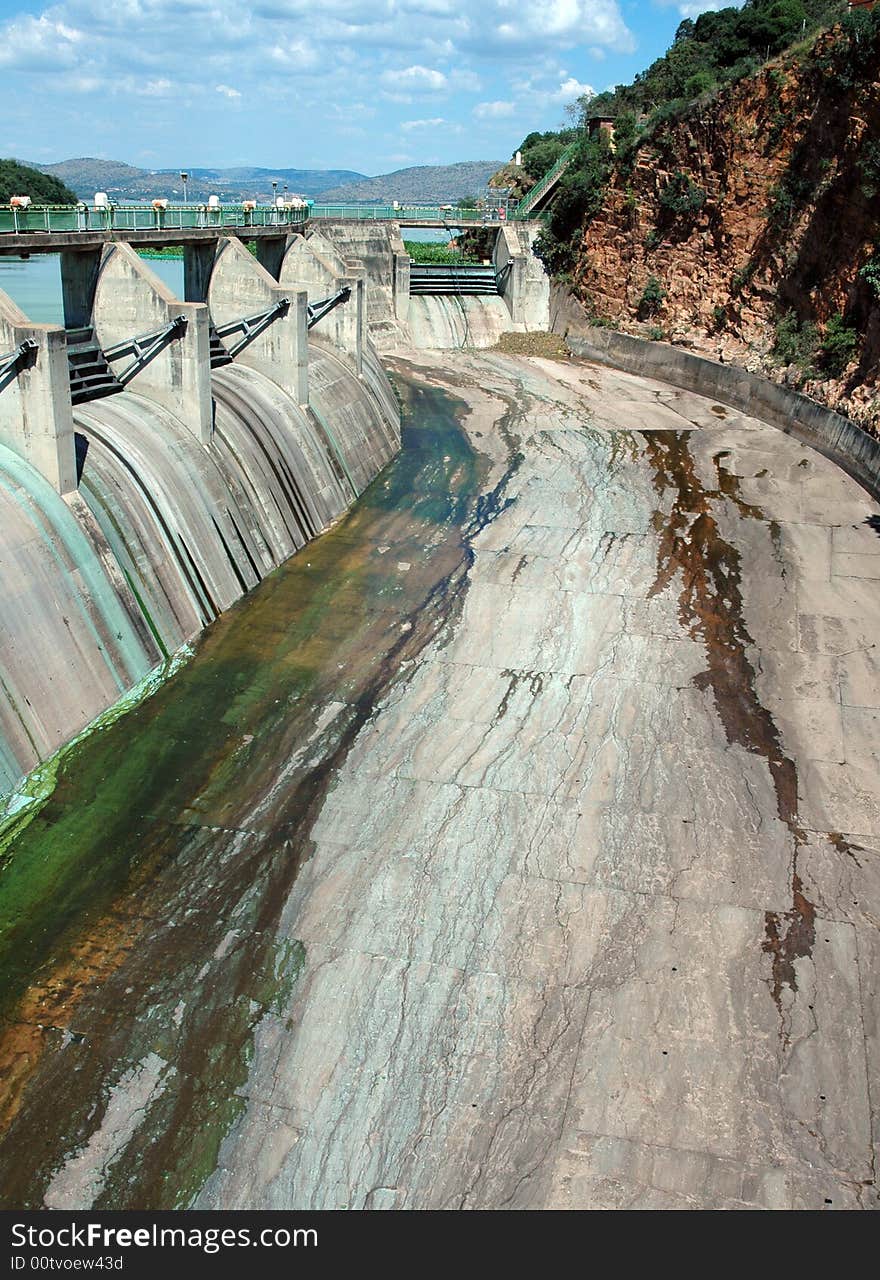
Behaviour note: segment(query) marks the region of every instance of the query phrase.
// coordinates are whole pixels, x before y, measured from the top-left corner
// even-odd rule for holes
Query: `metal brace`
[[[227,349],[227,354],[233,358],[271,324],[279,316],[286,313],[290,305],[290,299],[286,297],[281,299],[265,311],[215,327],[216,333],[220,338],[241,330],[243,335],[239,341]]]
[[[4,378],[7,374],[13,372],[18,373],[20,366],[34,357],[38,349],[38,343],[32,339],[26,339],[12,352],[0,355],[0,379]]]
[[[507,279],[511,272],[513,265],[513,258],[510,258],[501,270],[496,272],[496,280],[499,293],[502,292]]]
[[[104,357],[109,362],[120,358],[125,355],[132,354],[136,357],[131,364],[117,376],[117,380],[124,386],[171,340],[182,335],[187,325],[187,318],[181,315],[174,318],[169,324],[158,330],[122,342],[104,350]]]
[[[335,294],[328,298],[313,304],[308,304],[307,310],[308,314],[308,328],[310,329],[337,306],[349,300],[352,291],[349,286],[345,286]]]

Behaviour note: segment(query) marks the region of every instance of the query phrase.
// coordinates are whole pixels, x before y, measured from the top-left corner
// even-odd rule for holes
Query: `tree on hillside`
[[[29,195],[34,204],[69,205],[77,203],[77,196],[62,182],[56,178],[42,173],[13,159],[1,159],[0,164],[0,203],[8,203],[12,195]]]

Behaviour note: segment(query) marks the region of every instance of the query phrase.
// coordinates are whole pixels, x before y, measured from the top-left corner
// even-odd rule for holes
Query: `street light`
[[[278,214],[277,211],[277,194],[278,180],[272,180],[271,184],[272,188],[272,200],[273,216],[272,220],[273,222],[277,221]]]
[[[189,177],[189,173],[186,171],[179,171],[183,186],[183,202],[185,206],[188,202],[187,197],[187,186]]]

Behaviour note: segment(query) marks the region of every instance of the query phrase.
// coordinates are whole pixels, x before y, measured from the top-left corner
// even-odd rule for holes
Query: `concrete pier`
[[[34,350],[24,356],[0,378],[0,441],[35,468],[60,495],[76,490],[77,478],[71,400],[69,391],[65,331],[57,326],[32,323],[6,295],[0,292],[0,354],[12,354],[24,343],[34,343]]]
[[[127,384],[131,389],[165,406],[203,443],[210,442],[212,425],[212,404],[209,345],[209,316],[206,304],[179,301],[128,244],[117,244],[103,249],[94,296],[92,320],[98,343],[105,350],[124,345],[134,337],[163,329],[179,317],[183,322],[181,330],[159,350]],[[125,350],[113,363],[114,371],[121,372],[132,363],[133,353]]]

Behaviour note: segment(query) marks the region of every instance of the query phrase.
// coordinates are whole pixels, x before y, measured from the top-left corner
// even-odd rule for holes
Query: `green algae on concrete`
[[[346,751],[402,669],[436,633],[456,601],[467,558],[467,527],[487,464],[471,447],[457,419],[461,407],[443,392],[401,381],[408,406],[403,451],[335,528],[309,545],[207,631],[188,662],[152,696],[105,729],[78,742],[59,759],[55,785],[28,822],[9,833],[7,874],[0,875],[0,907],[9,925],[0,937],[0,964],[8,1024],[0,1042],[0,1069],[9,1064],[2,1114],[6,1127],[0,1146],[3,1204],[36,1207],[59,1186],[75,1184],[76,1153],[85,1149],[108,1107],[150,1053],[166,1064],[164,1088],[152,1099],[141,1124],[147,1136],[107,1155],[104,1183],[89,1198],[104,1207],[181,1207],[211,1171],[222,1136],[239,1112],[256,1023],[276,1009],[309,963],[300,944],[277,934],[279,916],[302,859],[309,856],[311,827]]]

